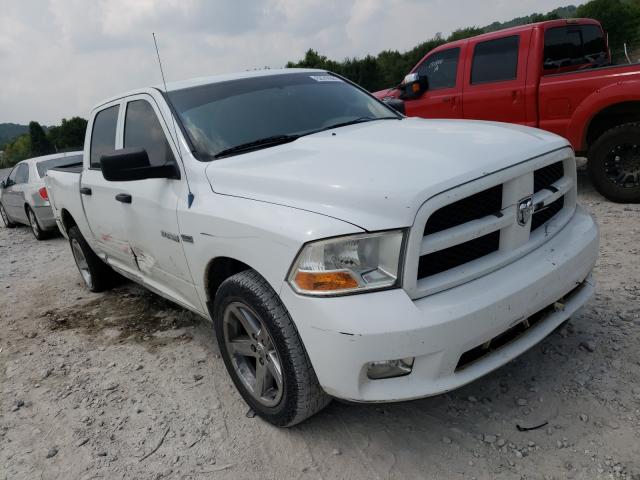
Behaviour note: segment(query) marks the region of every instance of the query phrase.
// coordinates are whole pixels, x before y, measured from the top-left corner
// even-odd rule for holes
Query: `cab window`
[[[417,73],[421,76],[426,76],[428,79],[429,90],[435,90],[445,88],[454,88],[456,85],[457,69],[460,52],[460,48],[452,48],[435,53],[428,57],[417,69]]]
[[[94,120],[91,137],[90,160],[90,168],[100,169],[100,159],[103,155],[115,152],[115,145],[117,121],[118,118],[119,106],[115,105],[97,113]]]
[[[472,64],[471,79],[471,84],[477,84],[493,82],[513,80],[517,78],[518,49],[519,49],[519,35],[507,37],[478,43],[475,47]]]
[[[571,25],[567,26],[550,28],[545,33],[544,60],[543,68],[549,70],[587,64],[602,65],[609,59],[602,31],[597,25]]]
[[[146,150],[151,165],[156,166],[168,164],[174,162],[174,157],[164,132],[150,103],[144,100],[136,100],[128,102],[126,111],[124,135],[124,148],[142,148]]]

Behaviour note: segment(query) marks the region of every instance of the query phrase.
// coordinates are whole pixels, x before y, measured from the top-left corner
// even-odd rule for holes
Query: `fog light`
[[[367,367],[367,374],[368,378],[373,380],[380,379],[384,379],[398,377],[410,374],[411,372],[414,361],[414,357],[400,359],[383,361],[370,362]]]

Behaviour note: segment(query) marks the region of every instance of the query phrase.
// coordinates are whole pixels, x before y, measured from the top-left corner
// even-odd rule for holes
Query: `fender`
[[[575,151],[586,151],[588,147],[586,140],[587,132],[592,120],[604,109],[616,104],[632,101],[640,101],[640,79],[633,79],[635,80],[618,81],[596,90],[582,101],[573,113],[572,118],[567,128],[567,137],[574,147]]]

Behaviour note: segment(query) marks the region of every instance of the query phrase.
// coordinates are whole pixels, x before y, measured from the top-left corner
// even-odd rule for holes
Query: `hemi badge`
[[[194,243],[193,237],[188,235],[181,234],[181,239],[182,237],[183,242]]]

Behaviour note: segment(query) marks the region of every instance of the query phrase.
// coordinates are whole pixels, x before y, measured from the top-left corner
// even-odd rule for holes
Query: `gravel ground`
[[[349,478],[474,478],[483,479],[640,478],[640,205],[618,205],[605,202],[580,174],[580,200],[598,217],[602,235],[601,254],[594,274],[599,283],[597,296],[564,327],[518,359],[486,377],[449,394],[411,402],[383,405],[354,405],[337,402],[299,426],[283,431],[252,417],[226,374],[210,324],[131,283],[105,294],[92,294],[83,289],[66,242],[60,237],[37,243],[27,228],[0,231],[0,478],[64,478],[222,479],[285,478],[314,479]],[[520,432],[515,425],[530,427],[549,422],[537,430]]]

